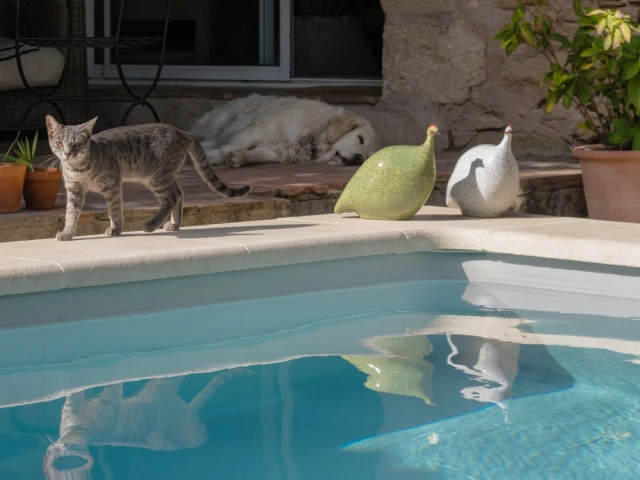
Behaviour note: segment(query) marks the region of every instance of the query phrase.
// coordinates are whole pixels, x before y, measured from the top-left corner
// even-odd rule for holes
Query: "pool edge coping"
[[[101,236],[80,237],[70,242],[58,242],[53,239],[0,243],[0,296],[141,281],[333,260],[365,256],[433,251],[461,251],[504,254],[623,267],[640,268],[640,224],[621,223],[564,217],[517,215],[493,219],[474,219],[462,217],[456,209],[426,206],[411,221],[395,222],[362,220],[356,216],[321,215],[239,223],[187,227],[174,234],[132,232],[115,239]]]

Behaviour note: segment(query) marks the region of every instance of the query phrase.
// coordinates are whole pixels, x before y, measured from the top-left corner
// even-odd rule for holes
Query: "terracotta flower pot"
[[[595,147],[580,146],[573,150],[574,156],[579,159],[582,169],[583,182],[589,218],[614,221],[640,223],[640,151],[613,151]]]
[[[15,213],[20,210],[23,186],[25,179],[26,165],[20,165],[16,166],[11,163],[0,163],[0,214]]]
[[[54,208],[62,175],[62,171],[55,168],[36,168],[34,172],[27,172],[25,179],[23,193],[26,207],[31,210],[49,210]]]

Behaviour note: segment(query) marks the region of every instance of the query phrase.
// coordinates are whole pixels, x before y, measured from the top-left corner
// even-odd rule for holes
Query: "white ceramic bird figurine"
[[[457,163],[448,182],[446,194],[446,205],[451,208],[459,208],[463,215],[473,217],[498,217],[514,206],[520,189],[520,177],[518,163],[511,150],[512,129],[510,124],[505,130],[503,141],[498,145],[480,145],[472,148],[463,154]]]

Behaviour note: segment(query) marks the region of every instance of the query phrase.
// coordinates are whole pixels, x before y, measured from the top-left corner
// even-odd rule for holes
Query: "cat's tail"
[[[245,186],[238,188],[232,188],[222,182],[216,174],[212,166],[208,163],[206,155],[202,147],[194,138],[189,135],[189,144],[187,148],[187,152],[193,163],[198,173],[207,184],[213,189],[222,195],[229,198],[243,197],[247,195],[251,192],[251,186]]]

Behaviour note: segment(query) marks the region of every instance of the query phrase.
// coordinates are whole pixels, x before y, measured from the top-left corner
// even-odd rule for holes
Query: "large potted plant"
[[[61,170],[57,168],[43,165],[39,166],[34,166],[38,137],[37,131],[31,144],[26,137],[17,142],[17,148],[13,149],[14,156],[6,155],[4,157],[12,161],[16,164],[26,166],[26,173],[24,176],[24,182],[21,192],[24,197],[26,207],[31,210],[49,210],[54,208],[62,175]]]
[[[511,55],[520,45],[526,45],[545,57],[549,63],[549,72],[542,77],[541,85],[548,85],[545,108],[549,114],[559,102],[566,109],[576,107],[584,120],[578,127],[591,133],[593,143],[576,147],[573,152],[580,161],[589,217],[596,219],[633,222],[640,222],[640,34],[638,24],[628,15],[619,10],[583,9],[580,0],[572,1],[578,27],[572,35],[561,35],[547,9],[550,0],[536,0],[531,7],[521,0],[513,14],[512,19],[496,36],[507,55]]]

